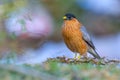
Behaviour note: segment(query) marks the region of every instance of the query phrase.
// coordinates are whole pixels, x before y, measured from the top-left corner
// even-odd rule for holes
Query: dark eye
[[[76,17],[72,14],[68,13],[64,15],[67,17],[67,20],[70,20]]]
[[[68,17],[70,21],[72,18],[71,16]]]

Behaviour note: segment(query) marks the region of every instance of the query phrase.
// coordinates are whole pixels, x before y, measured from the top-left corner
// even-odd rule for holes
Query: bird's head
[[[73,18],[77,18],[72,14],[68,13],[64,15],[63,19],[66,20],[72,20]]]

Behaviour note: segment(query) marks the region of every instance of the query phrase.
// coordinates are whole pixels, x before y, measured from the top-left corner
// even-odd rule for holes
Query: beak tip
[[[65,16],[64,15],[63,20],[66,20],[68,18]]]

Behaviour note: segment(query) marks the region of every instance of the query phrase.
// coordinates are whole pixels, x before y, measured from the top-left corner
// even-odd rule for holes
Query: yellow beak
[[[68,18],[66,17],[65,15],[63,18],[64,20]]]

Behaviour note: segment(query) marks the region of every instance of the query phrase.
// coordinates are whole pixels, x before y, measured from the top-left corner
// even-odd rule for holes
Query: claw
[[[79,60],[81,57],[79,54],[75,53],[74,60]]]
[[[77,60],[80,60],[81,56],[79,54],[77,57]]]
[[[77,53],[75,53],[74,59],[76,60],[77,57]]]

